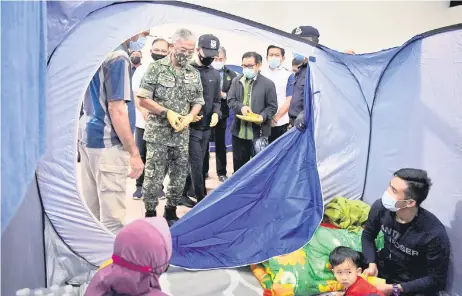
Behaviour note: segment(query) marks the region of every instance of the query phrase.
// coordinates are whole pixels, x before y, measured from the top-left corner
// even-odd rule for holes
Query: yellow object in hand
[[[169,122],[173,129],[177,132],[181,131],[184,127],[182,125],[182,119],[183,117],[179,114],[171,110],[168,110],[167,113],[167,118]]]
[[[219,120],[219,117],[217,113],[213,113],[211,119],[210,127],[215,127],[217,124]]]
[[[386,280],[378,277],[368,276],[367,276],[364,274],[359,275],[364,279],[368,281],[371,284],[375,286],[383,284],[386,284]]]
[[[189,124],[195,120],[195,117],[193,115],[189,114],[185,116],[180,119],[181,121],[182,128],[181,130],[189,126]]]
[[[236,117],[237,117],[242,120],[255,123],[258,124],[262,124],[263,122],[263,118],[260,114],[252,113],[248,113],[246,116],[237,114]]]

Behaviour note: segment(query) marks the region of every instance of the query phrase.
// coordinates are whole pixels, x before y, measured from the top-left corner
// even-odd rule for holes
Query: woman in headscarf
[[[159,281],[160,275],[168,269],[170,259],[172,252],[172,247],[171,234],[166,220],[160,217],[149,218],[137,220],[126,226],[120,231],[116,237],[114,245],[114,253],[112,257],[112,264],[98,271],[87,289],[85,295],[90,296],[106,296],[113,295],[136,296],[168,296],[161,291]]]

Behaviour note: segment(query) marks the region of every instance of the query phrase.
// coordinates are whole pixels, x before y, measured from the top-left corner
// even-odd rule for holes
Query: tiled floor
[[[145,212],[143,200],[133,200],[132,195],[136,188],[135,181],[136,180],[128,179],[127,188],[127,209],[126,224],[136,219],[144,217]],[[218,180],[216,173],[215,153],[211,153],[210,166],[209,173],[209,177],[206,181],[206,186],[209,193],[216,188],[221,184]],[[228,178],[233,171],[232,168],[232,153],[227,153],[227,164]],[[157,208],[157,212],[159,216],[163,215],[165,203],[165,199],[160,201],[159,205]],[[179,217],[183,216],[189,209],[183,206],[178,206],[177,213]],[[168,176],[164,183],[165,190],[167,188],[168,180]]]

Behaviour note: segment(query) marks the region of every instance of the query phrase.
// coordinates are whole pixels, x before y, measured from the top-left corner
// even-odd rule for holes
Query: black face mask
[[[207,58],[203,57],[200,53],[199,55],[199,59],[202,65],[206,66],[207,67],[211,65],[214,60],[214,57],[209,57]]]
[[[132,56],[134,57],[131,57],[131,60],[132,64],[137,65],[141,63],[141,57],[136,56]]]
[[[151,56],[154,61],[156,61],[162,59],[166,57],[166,55],[157,54],[155,53],[151,53]]]

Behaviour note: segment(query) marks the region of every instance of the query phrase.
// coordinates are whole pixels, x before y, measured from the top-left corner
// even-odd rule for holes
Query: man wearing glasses
[[[257,114],[252,122],[242,120],[236,117],[234,118],[231,129],[232,135],[234,173],[248,162],[256,153],[255,144],[264,140],[267,144],[267,140],[271,133],[271,122],[278,109],[277,96],[275,84],[269,79],[260,74],[260,70],[262,63],[262,56],[255,52],[246,52],[242,58],[242,62],[243,74],[234,79],[228,93],[228,105],[233,110],[234,114],[239,115],[247,116],[251,114]]]
[[[146,123],[145,121],[149,112],[147,109],[141,107],[139,103],[139,99],[136,97],[142,78],[145,74],[148,67],[145,63],[139,66],[134,73],[132,80],[132,90],[135,95],[136,113],[136,125],[135,136],[136,144],[140,152],[141,157],[144,164],[146,163],[146,143],[143,138]],[[161,38],[157,38],[152,42],[151,53],[151,58],[155,61],[165,58],[168,54],[169,43],[165,39]],[[144,180],[144,172],[136,181],[136,190],[133,195],[133,199],[138,200],[142,198],[142,188]],[[164,195],[163,191],[160,192],[160,197],[163,197]]]
[[[167,199],[164,215],[170,226],[178,220],[176,209],[181,199],[188,171],[189,124],[195,119],[204,104],[203,93],[199,72],[189,64],[191,58],[195,51],[196,37],[189,29],[178,29],[172,37],[172,43],[169,47],[171,53],[165,58],[151,63],[142,79],[137,95],[140,99],[140,106],[148,110],[144,137],[147,147],[145,178],[143,185],[143,193],[146,212],[146,217],[156,216],[156,208],[158,204],[158,199],[165,176],[165,170],[168,166],[170,181],[166,195]]]

